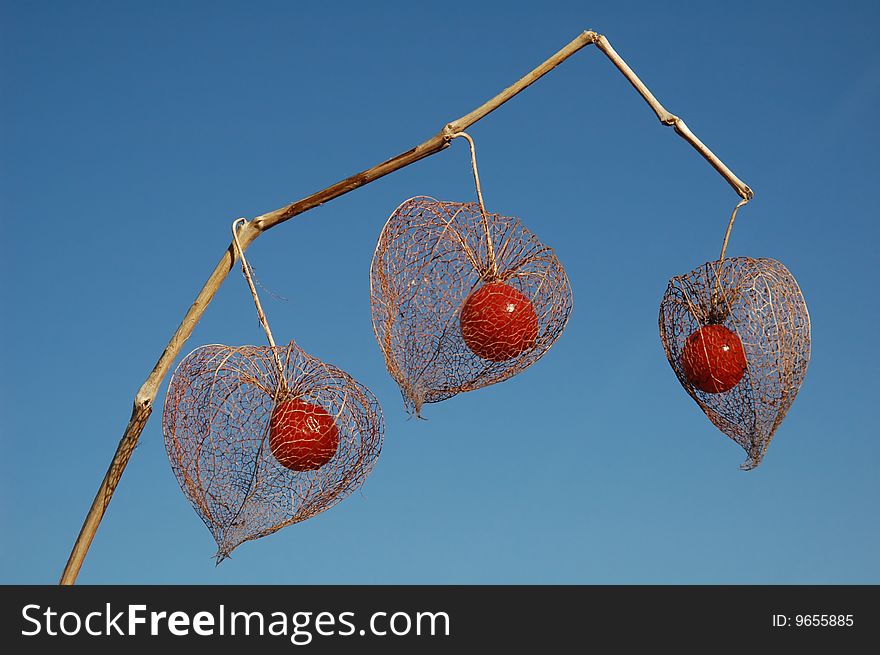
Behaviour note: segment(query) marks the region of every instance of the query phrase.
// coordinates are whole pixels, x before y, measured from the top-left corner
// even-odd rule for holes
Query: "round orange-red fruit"
[[[339,441],[339,432],[334,418],[322,407],[297,399],[290,399],[279,403],[273,411],[270,422],[269,446],[273,455],[281,465],[291,470],[299,472],[319,469],[332,459],[338,449]]]
[[[702,391],[714,394],[726,392],[735,387],[745,374],[747,362],[743,345],[738,335],[723,325],[711,324],[702,327],[693,333],[686,339],[680,360],[682,372],[687,380],[696,388]]]
[[[539,326],[538,318],[533,305],[529,298],[518,290],[502,282],[491,282],[481,287],[467,298],[460,313],[460,326],[462,335],[468,348],[480,358],[496,362],[506,361],[516,357],[534,347],[537,341]]]

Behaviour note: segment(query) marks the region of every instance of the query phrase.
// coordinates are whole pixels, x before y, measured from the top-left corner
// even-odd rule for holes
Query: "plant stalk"
[[[437,134],[411,149],[295,202],[257,217],[243,225],[238,232],[238,240],[242,253],[262,233],[296,216],[447,148],[454,135],[463,131],[521,92],[585,46],[595,45],[606,54],[649,104],[664,124],[670,125],[702,155],[734,188],[743,198],[753,196],[751,189],[740,180],[689,130],[682,120],[666,111],[635,74],[617,54],[605,38],[593,31],[585,31],[526,75],[469,113],[449,123]],[[150,415],[161,383],[220,287],[238,260],[237,244],[231,243],[215,267],[135,397],[132,415],[82,526],[60,580],[61,585],[74,584],[95,534]]]

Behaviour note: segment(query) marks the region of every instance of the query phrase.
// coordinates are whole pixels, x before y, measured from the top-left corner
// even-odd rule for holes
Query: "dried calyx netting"
[[[543,244],[516,219],[486,212],[482,198],[472,139],[464,133],[458,133],[468,140],[479,202],[446,202],[423,196],[406,200],[392,213],[381,232],[371,266],[371,305],[374,331],[385,358],[387,368],[400,387],[407,409],[419,416],[423,404],[441,401],[454,395],[506,380],[537,361],[563,332],[572,308],[572,292],[566,273],[551,248]]]
[[[294,342],[276,347],[262,310],[242,251],[242,266],[271,345],[265,346],[204,345],[196,349],[181,361],[171,380],[164,405],[163,426],[167,455],[183,492],[213,534],[218,546],[217,561],[221,561],[243,542],[264,536],[328,509],[357,489],[371,472],[381,450],[384,426],[381,410],[374,395],[345,372],[304,352]]]
[[[668,359],[680,382],[714,425],[746,450],[748,457],[741,468],[750,470],[760,463],[777,429],[794,401],[806,373],[811,348],[810,319],[802,293],[795,279],[784,265],[774,259],[738,257],[725,259],[724,255],[735,213],[729,224],[720,260],[702,265],[689,273],[672,278],[661,303],[659,319],[661,339]]]

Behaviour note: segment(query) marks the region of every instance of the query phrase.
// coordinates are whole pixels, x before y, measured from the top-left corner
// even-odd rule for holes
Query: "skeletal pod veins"
[[[400,387],[407,409],[419,415],[423,405],[509,379],[538,360],[561,335],[572,309],[572,291],[566,273],[551,248],[543,244],[515,218],[482,212],[478,203],[445,202],[426,197],[415,197],[404,202],[392,213],[380,235],[371,268],[371,305],[374,330],[389,372]]]
[[[742,467],[749,470],[760,464],[775,433],[795,399],[806,373],[811,348],[810,319],[802,293],[795,279],[784,265],[774,259],[738,257],[707,263],[688,273],[671,279],[661,303],[659,320],[661,340],[668,360],[683,387],[718,428],[746,450],[748,458]]]
[[[212,533],[218,545],[218,561],[228,556],[237,546],[313,516],[331,507],[357,489],[372,471],[381,450],[384,428],[382,412],[374,395],[345,372],[302,351],[294,342],[277,347],[206,345],[196,349],[180,362],[169,386],[162,418],[167,455],[183,492]]]

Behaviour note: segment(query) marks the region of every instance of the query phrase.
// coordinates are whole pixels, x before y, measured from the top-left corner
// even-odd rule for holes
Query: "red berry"
[[[339,442],[338,428],[333,417],[321,407],[298,399],[291,399],[282,402],[274,409],[270,421],[270,429],[269,444],[271,452],[281,465],[294,471],[306,471],[318,469],[327,463],[337,451]]]
[[[533,305],[529,298],[516,289],[502,282],[492,282],[483,286],[467,298],[461,311],[460,318],[461,333],[466,344],[474,354],[483,359],[498,362],[509,360],[534,347],[538,336],[538,319]]]
[[[682,371],[687,380],[696,388],[707,393],[721,393],[730,390],[739,383],[746,371],[747,363],[743,345],[737,334],[722,325],[711,324],[700,328],[686,339],[680,361]]]

